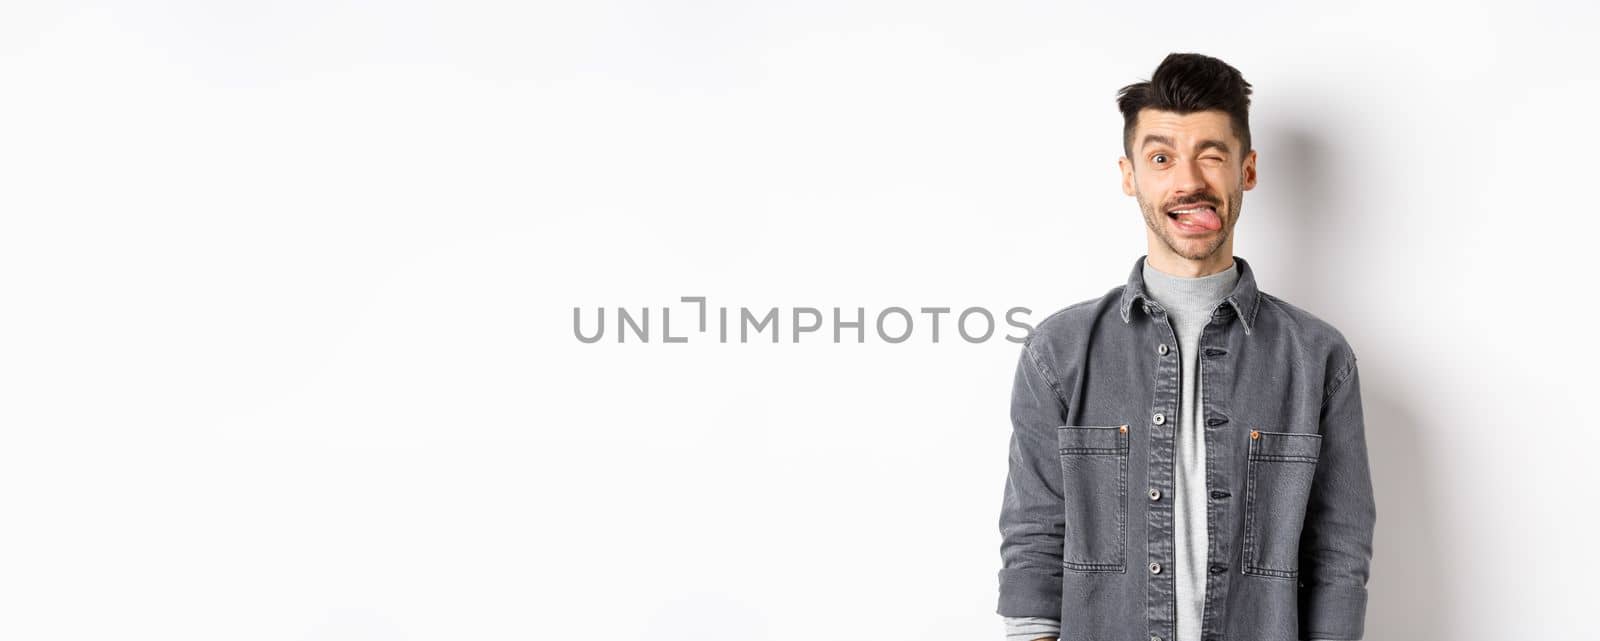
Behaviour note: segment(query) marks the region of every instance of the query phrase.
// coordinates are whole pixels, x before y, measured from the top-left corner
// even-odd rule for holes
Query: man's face
[[[1174,254],[1190,260],[1229,259],[1232,255],[1231,235],[1242,206],[1242,192],[1256,186],[1255,152],[1241,149],[1242,143],[1233,133],[1229,116],[1220,110],[1182,114],[1145,108],[1139,114],[1131,147],[1132,158],[1119,158],[1124,193],[1136,197],[1151,234]]]

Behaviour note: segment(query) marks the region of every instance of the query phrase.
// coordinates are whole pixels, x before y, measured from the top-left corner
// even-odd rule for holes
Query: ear
[[[1248,190],[1253,189],[1257,181],[1257,172],[1256,168],[1257,156],[1256,150],[1252,149],[1246,156],[1243,162],[1242,171],[1243,190]]]
[[[1130,196],[1134,196],[1136,192],[1133,168],[1133,164],[1127,157],[1119,157],[1118,162],[1122,177],[1121,183],[1124,194]]]

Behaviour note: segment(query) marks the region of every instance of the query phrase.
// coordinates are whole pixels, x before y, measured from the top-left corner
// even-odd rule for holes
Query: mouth
[[[1167,217],[1174,221],[1174,226],[1182,231],[1200,233],[1221,230],[1221,221],[1215,207],[1207,203],[1201,203],[1170,209],[1166,212]]]

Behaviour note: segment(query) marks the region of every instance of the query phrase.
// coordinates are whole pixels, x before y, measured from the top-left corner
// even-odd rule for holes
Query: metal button
[[[1158,346],[1158,353],[1162,355],[1166,355],[1169,351],[1169,347],[1163,343]]]
[[[1164,424],[1165,418],[1163,413],[1156,413],[1153,417],[1153,422],[1158,425]]]
[[[1155,488],[1151,488],[1148,493],[1150,500],[1159,500],[1161,494],[1160,490]]]
[[[1162,641],[1160,636],[1156,635],[1151,635],[1150,640],[1153,641]]]
[[[1149,571],[1153,574],[1159,574],[1161,570],[1161,565],[1156,562],[1151,562],[1149,565]]]

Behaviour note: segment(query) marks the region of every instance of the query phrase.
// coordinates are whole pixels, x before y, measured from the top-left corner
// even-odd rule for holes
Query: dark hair
[[[1194,53],[1171,53],[1157,67],[1150,80],[1125,86],[1118,93],[1117,101],[1124,118],[1124,152],[1130,159],[1137,118],[1141,109],[1150,108],[1184,114],[1217,109],[1228,114],[1235,134],[1242,142],[1240,158],[1252,148],[1248,120],[1251,86],[1237,69],[1216,58]]]

